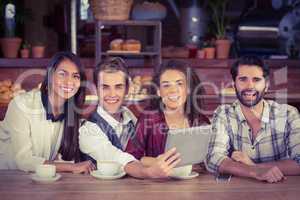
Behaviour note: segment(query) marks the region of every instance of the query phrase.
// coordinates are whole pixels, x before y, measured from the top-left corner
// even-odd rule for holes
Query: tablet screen
[[[209,137],[210,137],[211,130],[211,126],[209,125],[204,125],[206,126],[201,126],[189,128],[179,129],[169,129],[166,143],[165,150],[166,151],[174,147],[176,147],[178,153],[180,153],[181,161],[177,166],[179,167],[180,166],[192,164],[196,164],[204,161],[205,158],[208,150]]]

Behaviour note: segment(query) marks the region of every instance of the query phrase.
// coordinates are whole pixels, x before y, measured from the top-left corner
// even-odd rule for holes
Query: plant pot
[[[216,39],[216,44],[217,58],[220,59],[227,59],[229,56],[231,44],[230,40],[226,39],[218,39],[217,41]]]
[[[194,47],[188,47],[189,53],[188,57],[191,58],[196,58],[197,54],[197,47],[196,46]]]
[[[30,52],[30,50],[28,49],[22,49],[20,50],[21,58],[29,58]]]
[[[198,50],[197,53],[197,58],[202,59],[204,59],[206,55],[204,54],[206,54],[204,49],[200,49],[202,50]]]
[[[206,59],[214,59],[215,57],[215,48],[213,47],[208,47],[204,48],[204,49],[206,57]]]
[[[23,39],[16,37],[12,38],[3,38],[0,40],[1,42],[1,47],[3,54],[5,58],[16,58],[18,55],[18,53],[22,40]]]
[[[45,46],[33,46],[32,49],[32,57],[35,58],[43,58],[45,54]]]

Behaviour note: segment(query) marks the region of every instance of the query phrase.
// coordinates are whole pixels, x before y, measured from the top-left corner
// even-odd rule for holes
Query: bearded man
[[[269,69],[260,58],[253,56],[244,56],[236,61],[231,68],[231,73],[236,93],[237,99],[233,104],[219,106],[214,114],[212,125],[212,136],[209,145],[208,153],[206,162],[208,170],[213,173],[227,173],[239,176],[253,178],[262,181],[273,183],[286,179],[287,175],[300,175],[300,118],[299,113],[296,108],[286,104],[279,104],[271,100],[265,100],[264,96],[269,86]]]

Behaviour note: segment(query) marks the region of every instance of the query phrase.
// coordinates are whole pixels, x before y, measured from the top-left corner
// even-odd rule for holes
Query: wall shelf
[[[96,43],[95,50],[96,60],[96,64],[100,62],[101,62],[102,57],[107,56],[121,56],[127,58],[140,57],[144,57],[146,56],[151,57],[147,59],[152,59],[154,65],[159,65],[161,62],[161,39],[162,35],[161,26],[161,22],[159,21],[143,21],[139,20],[137,21],[133,20],[121,21],[99,21],[99,20],[95,22],[95,37]],[[124,28],[125,30],[129,29],[133,27],[140,27],[147,28],[152,30],[152,37],[153,43],[152,41],[151,47],[152,51],[145,50],[146,48],[145,44],[142,43],[142,49],[140,53],[130,53],[126,52],[118,53],[108,53],[103,51],[107,51],[102,48],[102,30],[107,26],[116,26],[119,28]],[[126,38],[126,35],[122,34],[122,39],[133,39],[131,38]],[[149,45],[148,43],[147,46]]]

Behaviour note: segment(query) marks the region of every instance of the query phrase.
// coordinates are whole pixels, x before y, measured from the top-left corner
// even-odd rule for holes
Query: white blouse
[[[46,115],[46,111],[42,103],[40,90],[36,89],[26,93],[16,96],[10,103],[4,120],[0,124],[0,169],[19,169],[25,171],[34,171],[37,165],[44,163],[47,160],[54,160],[57,156],[61,141],[64,123],[63,121],[52,122],[51,120],[47,120]]]

